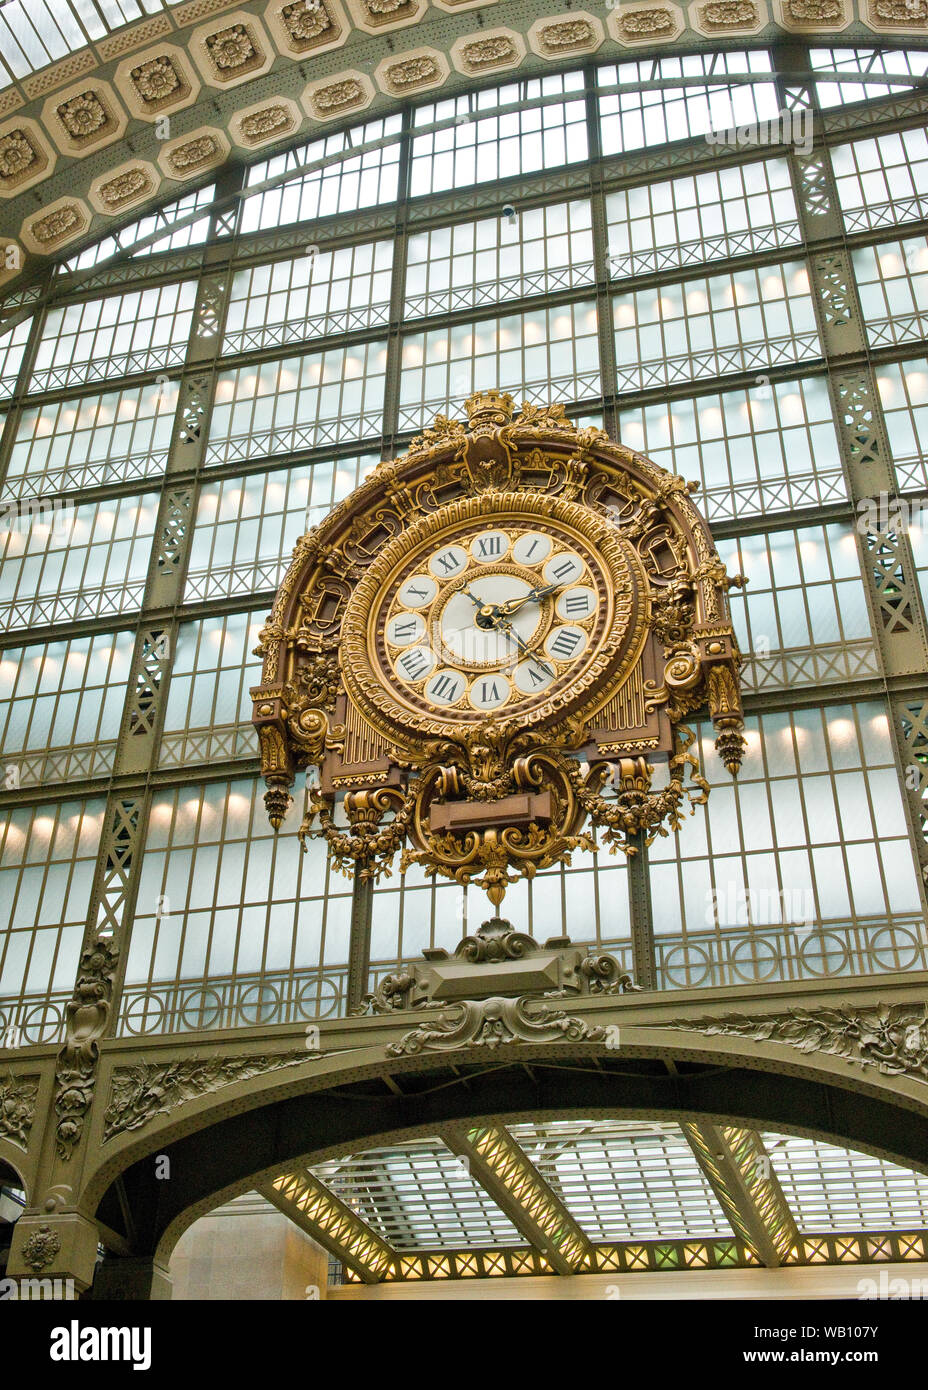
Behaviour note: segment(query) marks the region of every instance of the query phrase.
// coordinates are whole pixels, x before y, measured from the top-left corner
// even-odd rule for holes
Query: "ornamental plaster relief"
[[[123,61],[119,66],[114,77],[115,84],[131,113],[144,121],[155,121],[164,115],[180,110],[192,104],[199,96],[201,84],[185,51],[175,46],[161,43]]]

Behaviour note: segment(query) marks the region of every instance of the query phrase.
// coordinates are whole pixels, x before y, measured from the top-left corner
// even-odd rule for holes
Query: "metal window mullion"
[[[22,310],[22,318],[31,315],[32,321],[19,369],[16,383],[0,436],[0,486],[6,482],[12,451],[18,432],[31,378],[43,336],[52,294],[52,284],[51,271],[45,270],[43,274],[44,285],[38,302],[26,312]]]
[[[161,500],[152,541],[151,555],[141,610],[137,618],[135,647],[127,688],[113,772],[114,779],[127,771],[145,778],[145,787],[139,798],[139,825],[125,884],[119,957],[114,984],[110,1030],[114,1032],[120,1009],[121,995],[131,938],[131,923],[138,892],[151,798],[150,775],[157,763],[159,739],[166,708],[178,624],[175,617],[151,622],[153,586],[167,516],[166,502],[172,487],[171,464],[180,445],[179,429],[185,402],[185,380],[182,376],[169,457],[160,491]],[[133,717],[137,715],[140,678],[151,689],[156,677],[146,673],[147,634],[159,630],[170,644],[168,660],[160,662],[154,692],[154,711],[149,713],[149,728],[139,736],[131,733]],[[177,562],[173,596],[175,611],[182,592],[195,515],[195,490],[191,487],[192,501],[184,544]],[[104,835],[90,911],[95,914],[99,893],[105,889],[107,839]],[[114,787],[107,796],[107,826],[115,825],[118,805],[127,795]],[[187,359],[191,358],[197,331],[197,314],[195,309],[189,333]],[[202,451],[209,408],[205,409],[198,452]],[[88,920],[88,931],[96,931],[95,917]],[[163,584],[157,598],[164,599]]]
[[[801,199],[797,152],[788,155],[797,191],[797,207],[806,245],[806,257],[828,378],[848,494],[855,504],[884,489],[895,496],[895,480],[880,397],[875,378],[859,293],[845,234],[829,145],[816,143],[813,147],[822,160],[822,175],[831,210],[822,219],[827,236],[840,236],[846,276],[843,287],[851,318],[836,335],[827,322],[825,285],[819,274],[820,264],[815,254],[820,232],[816,217],[809,212]],[[911,632],[897,635],[888,630],[875,586],[872,553],[858,527],[858,551],[874,641],[884,678],[916,668],[928,675],[928,622],[917,579],[914,557],[908,537],[902,533],[895,538],[895,553],[906,582],[906,599],[914,624]],[[835,358],[836,349],[862,357],[866,365],[856,368],[864,377],[873,429],[882,457],[874,464],[863,466],[850,457],[846,432],[842,428],[842,406],[836,382],[844,364]],[[897,714],[890,721],[895,762],[912,851],[920,870],[918,876],[923,910],[928,915],[928,847],[918,821],[917,810],[905,787],[905,752]],[[817,110],[817,94],[814,82],[810,82],[812,109]],[[885,691],[887,707],[894,712],[888,686]],[[878,545],[882,534],[877,531],[875,538]]]

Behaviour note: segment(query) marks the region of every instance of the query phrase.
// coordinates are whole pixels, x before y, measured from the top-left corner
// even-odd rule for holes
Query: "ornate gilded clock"
[[[684,803],[707,795],[681,719],[707,701],[718,732],[717,747],[733,773],[743,750],[737,652],[727,607],[728,578],[689,496],[691,486],[593,429],[576,430],[559,407],[524,407],[516,419],[511,396],[489,391],[468,400],[469,426],[439,418],[399,460],[385,464],[297,546],[257,652],[264,657],[262,685],[252,692],[271,821],[281,825],[297,768],[309,767],[309,812],[301,836],[318,821],[340,867],[354,862],[365,877],[387,872],[395,852],[463,882],[478,881],[498,903],[509,881],[563,859],[590,839],[584,823],[598,824],[606,844],[633,852],[637,841],[676,825]]]

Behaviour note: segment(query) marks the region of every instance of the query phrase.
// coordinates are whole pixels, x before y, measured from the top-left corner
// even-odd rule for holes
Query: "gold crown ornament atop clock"
[[[298,834],[323,834],[338,867],[371,879],[388,872],[396,854],[464,884],[477,882],[498,905],[509,882],[564,860],[578,847],[594,848],[593,826],[601,842],[628,852],[675,827],[687,805],[707,797],[684,717],[707,703],[725,765],[736,774],[744,751],[738,652],[726,599],[730,579],[689,496],[695,487],[593,428],[576,428],[559,405],[515,407],[510,394],[487,390],[467,400],[468,425],[439,416],[402,457],[386,463],[297,543],[256,652],[263,658],[262,685],[252,690],[270,821],[278,829],[289,809],[296,770],[307,768],[308,811]]]

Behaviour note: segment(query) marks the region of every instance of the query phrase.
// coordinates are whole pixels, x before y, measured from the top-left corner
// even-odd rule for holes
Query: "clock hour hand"
[[[531,590],[522,598],[511,600],[497,607],[497,613],[501,616],[507,615],[516,611],[528,601],[537,601],[549,595],[559,588],[559,584],[549,584],[549,585]]]

